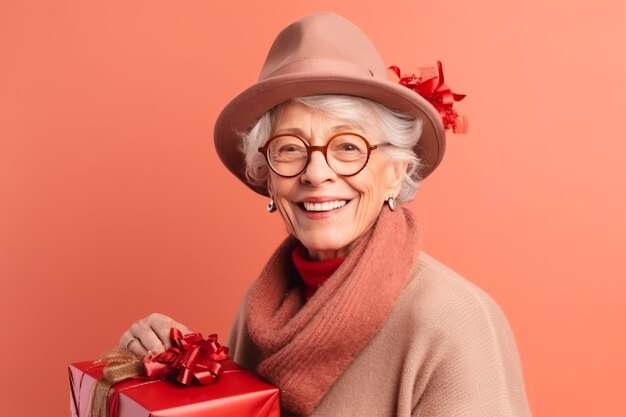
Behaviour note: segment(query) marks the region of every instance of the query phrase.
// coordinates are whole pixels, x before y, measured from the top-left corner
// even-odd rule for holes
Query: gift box
[[[219,378],[213,373],[214,382],[205,385],[190,383],[185,385],[169,377],[159,377],[135,376],[114,384],[109,388],[105,384],[105,397],[109,404],[109,417],[280,417],[279,389],[260,379],[257,375],[244,369],[228,359],[220,362]],[[101,390],[106,361],[72,363],[69,367],[70,389],[70,406],[73,417],[89,417],[92,397],[97,388]]]
[[[117,417],[211,417],[215,416],[226,417],[279,417],[279,399],[278,388],[262,380],[251,372],[242,369],[237,365],[231,362],[224,365],[225,369],[219,380],[213,384],[204,386],[200,385],[186,386],[167,380],[150,380],[146,378],[134,378],[115,384],[113,388],[118,396],[117,403]],[[80,362],[69,365],[70,374],[71,404],[72,417],[88,417],[91,397],[95,389],[96,382],[103,377],[103,366],[94,364],[94,362]]]

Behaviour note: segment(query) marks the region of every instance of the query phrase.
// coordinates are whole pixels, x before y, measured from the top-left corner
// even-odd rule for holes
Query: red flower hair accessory
[[[395,66],[388,67],[399,77],[399,83],[421,95],[437,109],[441,116],[443,124],[446,129],[452,129],[454,133],[466,133],[468,128],[468,122],[466,117],[458,114],[453,108],[454,101],[461,101],[466,95],[454,93],[451,90],[444,82],[442,64],[439,60],[437,63],[437,73],[433,67],[420,68],[419,75],[413,74],[406,74],[402,76],[399,67]]]

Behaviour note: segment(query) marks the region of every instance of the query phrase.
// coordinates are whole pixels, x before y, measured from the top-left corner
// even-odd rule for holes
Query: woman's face
[[[328,165],[322,152],[313,151],[306,169],[296,177],[288,178],[282,177],[270,170],[268,181],[268,189],[288,229],[308,250],[312,259],[327,259],[346,255],[359,238],[374,224],[386,200],[392,195],[397,196],[407,167],[401,162],[390,162],[380,148],[372,151],[367,166],[356,175],[347,177],[336,174]],[[373,145],[385,142],[378,131],[365,132],[354,125],[332,117],[313,112],[302,104],[288,103],[281,108],[272,135],[294,133],[306,140],[309,145],[325,145],[329,137],[338,132],[350,131],[362,135]]]

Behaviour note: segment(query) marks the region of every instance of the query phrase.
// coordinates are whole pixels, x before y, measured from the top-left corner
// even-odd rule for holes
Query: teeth
[[[348,203],[344,200],[337,200],[333,201],[329,201],[320,203],[302,202],[306,211],[316,211],[318,212],[323,211],[327,211],[343,207],[343,206]]]

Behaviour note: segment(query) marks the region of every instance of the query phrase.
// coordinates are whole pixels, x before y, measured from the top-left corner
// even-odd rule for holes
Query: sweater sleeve
[[[415,417],[527,417],[531,416],[526,397],[519,357],[513,334],[504,315],[496,303],[486,294],[469,284],[464,291],[452,296],[439,312],[437,319],[433,321],[433,332],[441,350],[426,383],[422,384],[412,414]]]
[[[246,320],[247,304],[251,288],[246,293],[243,298],[229,334],[229,354],[232,360],[247,369],[254,370],[259,361],[261,356],[259,350],[249,336],[247,331]]]

